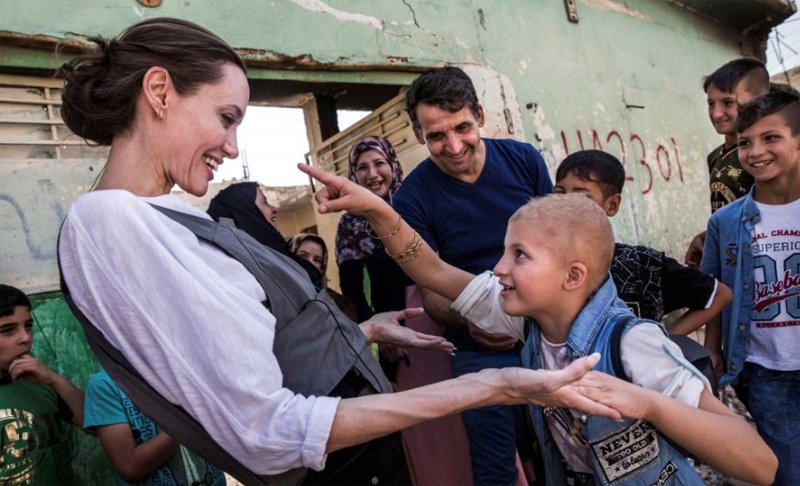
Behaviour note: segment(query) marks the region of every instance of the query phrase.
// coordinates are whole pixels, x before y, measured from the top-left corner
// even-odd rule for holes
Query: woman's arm
[[[305,164],[298,164],[299,169],[326,185],[315,196],[319,204],[319,210],[322,214],[344,210],[364,216],[375,234],[379,237],[389,253],[393,255],[399,255],[419,244],[419,252],[413,252],[413,257],[397,263],[419,286],[425,287],[451,300],[455,299],[472,279],[472,275],[444,262],[386,202],[366,189],[342,177],[335,176]]]
[[[441,351],[453,354],[455,350],[454,345],[443,337],[425,334],[400,325],[399,321],[413,318],[423,313],[422,308],[408,308],[401,311],[380,313],[375,315],[369,320],[358,325],[365,336],[367,344],[376,343],[387,344],[395,346]]]
[[[500,404],[526,404],[566,406],[589,414],[606,416],[615,419],[620,417],[616,411],[587,399],[583,396],[582,377],[599,360],[599,354],[574,361],[566,368],[555,371],[536,371],[517,368],[489,369],[430,385],[398,393],[374,395],[342,400],[335,415],[327,446],[327,453],[370,440],[419,423],[472,408]]]

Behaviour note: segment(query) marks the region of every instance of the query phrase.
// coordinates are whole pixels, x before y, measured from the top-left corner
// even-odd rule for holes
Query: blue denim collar
[[[760,214],[755,202],[754,198],[755,190],[755,185],[752,186],[748,194],[744,197],[741,221],[742,223],[749,221],[753,223],[757,223],[760,218]]]
[[[608,275],[604,282],[586,303],[571,327],[567,339],[567,345],[578,357],[588,355],[597,336],[607,321],[608,315],[615,306],[617,299],[617,292],[613,281]]]

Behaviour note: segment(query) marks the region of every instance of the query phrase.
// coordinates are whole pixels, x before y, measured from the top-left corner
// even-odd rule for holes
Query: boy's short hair
[[[12,286],[4,284],[0,284],[0,317],[4,317],[12,315],[14,312],[15,308],[20,306],[25,307],[29,310],[31,309],[30,301],[24,292]]]
[[[800,96],[800,91],[799,91],[790,85],[782,83],[770,82],[769,91],[770,92],[778,91],[783,92],[787,92],[795,95]]]
[[[764,63],[758,59],[750,57],[736,59],[728,62],[703,79],[703,88],[706,93],[711,85],[724,92],[731,93],[739,83],[745,83],[744,87],[748,93],[755,94],[766,93],[770,88],[769,74]]]
[[[430,105],[452,113],[458,112],[466,105],[477,119],[480,113],[480,106],[475,88],[469,76],[460,68],[448,66],[423,74],[412,82],[406,94],[405,107],[414,128],[421,129],[416,113],[416,107],[420,104]]]
[[[582,150],[569,155],[559,165],[556,172],[556,182],[572,174],[587,182],[594,182],[599,184],[605,198],[621,193],[625,182],[625,171],[620,161],[612,155],[599,150]]]
[[[609,219],[601,207],[589,198],[578,194],[558,194],[554,193],[532,199],[513,214],[509,220],[509,225],[523,219],[535,221],[538,234],[542,235],[540,242],[546,241],[546,245],[564,262],[578,260],[586,264],[589,272],[588,282],[592,291],[596,290],[606,278],[614,255],[614,233]]]
[[[780,90],[782,91],[774,91],[754,99],[746,103],[740,107],[736,123],[736,132],[740,133],[747,129],[764,117],[774,114],[780,114],[790,128],[792,135],[797,135],[800,131],[800,96],[794,93]]]

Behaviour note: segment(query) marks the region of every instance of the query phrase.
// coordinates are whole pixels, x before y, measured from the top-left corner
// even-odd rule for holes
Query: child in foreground
[[[601,360],[596,368],[604,373],[592,372],[585,377],[583,393],[619,411],[626,418],[621,421],[582,416],[564,408],[529,408],[543,452],[547,485],[577,484],[703,484],[684,454],[672,442],[725,474],[759,484],[771,484],[777,465],[775,456],[748,424],[731,412],[706,389],[707,384],[668,339],[659,324],[637,319],[617,296],[613,283],[607,276],[614,249],[613,231],[606,215],[594,202],[582,196],[554,195],[536,199],[521,208],[509,221],[504,254],[492,273],[475,276],[444,263],[384,201],[343,178],[304,165],[301,169],[327,185],[317,196],[321,213],[343,210],[363,214],[390,254],[417,283],[455,301],[453,307],[482,329],[524,339],[523,364],[533,369],[560,369],[579,357],[601,352]],[[621,326],[623,333],[617,354],[612,349],[614,330]]]
[[[33,322],[30,301],[22,291],[9,285],[0,284],[0,448],[3,454],[0,460],[0,484],[23,485],[41,485],[66,484],[71,481],[70,455],[66,449],[67,424],[81,425],[83,414],[83,392],[61,376],[30,355],[33,339]]]
[[[743,168],[756,180],[750,193],[717,211],[709,220],[701,269],[721,279],[734,290],[733,304],[723,311],[722,328],[708,328],[706,343],[712,353],[724,353],[725,372],[720,381],[721,385],[732,383],[753,417],[760,432],[780,460],[775,485],[800,485],[800,414],[798,407],[800,396],[800,245],[800,97],[790,92],[772,92],[742,105],[736,122],[739,160]]]

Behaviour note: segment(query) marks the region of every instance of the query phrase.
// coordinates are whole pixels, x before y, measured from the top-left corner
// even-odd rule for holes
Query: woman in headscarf
[[[305,260],[296,257],[295,252],[291,251],[288,244],[276,227],[276,217],[278,209],[267,201],[257,182],[242,182],[232,184],[219,192],[210,202],[207,212],[213,219],[219,221],[220,218],[227,218],[232,220],[237,228],[244,231],[261,243],[281,253],[291,257],[305,269],[317,289],[325,287],[324,272]]]
[[[321,273],[322,288],[327,286],[327,279],[326,274],[328,259],[328,250],[327,245],[323,238],[316,234],[310,233],[299,233],[287,239],[290,252],[305,266],[306,264],[311,265]],[[351,299],[329,288],[325,289],[342,312],[354,321],[358,320],[355,306]]]
[[[327,246],[323,238],[318,235],[311,233],[298,233],[287,240],[289,250],[298,257],[310,263],[320,272],[325,276],[327,268],[328,256],[328,251]]]
[[[394,261],[385,253],[383,243],[373,235],[364,217],[346,213],[340,218],[336,238],[336,261],[339,267],[340,285],[343,294],[355,303],[359,320],[366,319],[377,313],[405,307],[405,288],[412,283]],[[404,175],[393,146],[385,137],[367,136],[358,140],[351,149],[349,156],[348,179],[368,189],[388,202],[400,187]],[[364,267],[368,273],[370,285],[370,304],[367,300],[364,287]]]
[[[267,202],[263,193],[256,182],[242,182],[232,184],[219,192],[210,202],[207,213],[216,220],[220,218],[228,218],[233,220],[237,228],[245,231],[263,244],[288,255],[288,245],[275,226],[275,217],[278,210]]]
[[[336,261],[339,266],[341,291],[356,303],[359,320],[367,318],[375,312],[381,312],[394,308],[403,308],[407,305],[421,306],[418,290],[408,286],[413,284],[386,253],[381,240],[375,237],[364,217],[346,213],[340,219],[336,240]],[[468,443],[460,416],[444,418],[403,431],[403,440],[415,481],[419,484],[436,484],[444,482],[454,484],[466,484],[472,481]],[[390,204],[393,196],[402,184],[403,172],[393,147],[386,138],[369,136],[360,139],[352,146],[349,156],[348,179],[372,191]],[[403,349],[390,345],[379,344],[381,368],[397,390],[410,389],[451,378],[449,357]],[[441,333],[440,325],[423,314],[406,322],[412,329],[437,335]],[[364,267],[369,275],[372,308],[368,305],[364,287]],[[446,437],[447,449],[440,447],[441,438]],[[399,366],[399,360],[404,360],[407,366]]]

